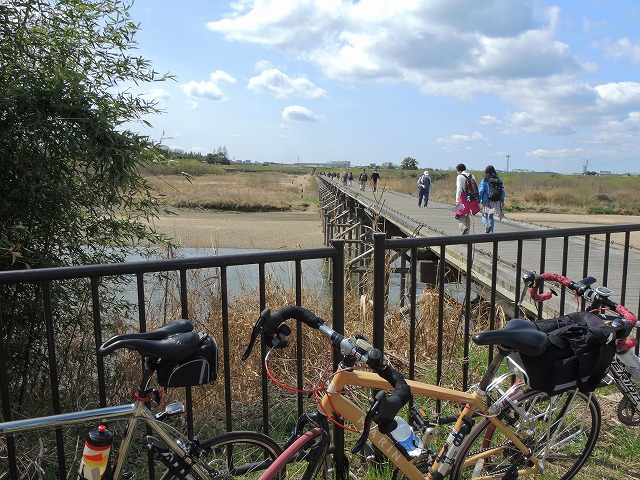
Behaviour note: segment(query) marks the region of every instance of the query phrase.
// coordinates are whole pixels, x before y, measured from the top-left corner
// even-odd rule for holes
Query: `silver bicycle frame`
[[[132,442],[133,434],[139,422],[143,422],[152,429],[155,434],[175,453],[182,459],[188,458],[187,454],[176,441],[176,437],[167,431],[167,426],[162,422],[157,420],[152,412],[141,401],[131,404],[108,407],[35,418],[0,423],[0,436],[4,436],[33,431],[43,428],[53,428],[93,422],[100,422],[108,420],[129,420],[121,441],[112,475],[114,479],[120,479],[122,475]],[[209,478],[207,472],[197,463],[187,462],[198,479],[204,480]]]

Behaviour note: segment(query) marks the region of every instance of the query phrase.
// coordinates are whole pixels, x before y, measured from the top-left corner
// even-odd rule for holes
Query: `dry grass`
[[[186,164],[181,167],[194,174],[188,178],[178,174],[148,173],[148,180],[164,197],[168,205],[177,206],[244,211],[255,211],[297,209],[317,203],[317,188],[312,174],[306,169],[298,169],[298,174],[284,172],[263,168],[258,172],[248,172],[232,168],[226,169],[199,164]],[[516,173],[501,173],[507,195],[505,211],[515,211],[585,214],[640,214],[640,176],[585,176],[550,174]],[[380,188],[397,191],[417,196],[417,178],[422,171],[380,170],[381,177]],[[432,200],[447,203],[454,202],[456,171],[430,170],[433,186],[430,196]],[[484,172],[471,170],[479,183]],[[173,171],[177,173],[181,168],[174,167]]]
[[[171,175],[154,175],[147,177],[148,182],[153,186],[166,204],[173,207],[210,209],[217,210],[231,210],[243,212],[252,211],[286,211],[306,208],[311,204],[318,204],[317,187],[311,176],[286,174],[276,172],[254,173],[239,172],[235,173],[213,174],[197,176]]]
[[[599,214],[638,215],[640,211],[640,177],[630,176],[581,176],[550,174],[512,173],[501,173],[506,192],[505,211],[512,211],[587,214]],[[452,171],[429,171],[434,184],[429,199],[446,203],[454,203],[456,173]],[[381,187],[417,196],[416,182],[420,172],[382,171]],[[479,183],[482,178],[483,172],[472,171]]]

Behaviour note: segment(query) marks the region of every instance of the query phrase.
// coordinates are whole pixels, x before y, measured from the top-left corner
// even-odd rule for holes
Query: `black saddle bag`
[[[157,374],[158,384],[165,387],[180,387],[201,385],[210,383],[216,380],[218,372],[218,350],[216,341],[210,336],[204,333],[200,333],[200,339],[198,349],[188,358],[179,362],[175,361],[160,360],[156,369]]]
[[[547,333],[550,341],[548,347],[542,355],[533,357],[515,351],[510,357],[524,369],[528,377],[530,388],[547,392],[551,396],[577,388],[586,393],[591,392],[597,387],[605,376],[615,352],[615,340],[610,340],[611,334],[619,329],[607,325],[598,316],[588,312],[576,312],[558,318],[534,322],[538,330]]]

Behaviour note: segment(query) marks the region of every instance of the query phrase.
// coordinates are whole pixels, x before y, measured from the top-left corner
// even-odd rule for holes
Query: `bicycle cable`
[[[268,349],[264,362],[266,372],[271,381],[283,389],[296,393],[308,395],[313,394],[317,404],[325,416],[334,424],[347,431],[355,433],[362,433],[358,430],[347,426],[337,421],[322,405],[323,394],[326,394],[330,405],[335,410],[330,395],[337,394],[341,395],[355,392],[364,388],[358,387],[346,390],[338,391],[327,391],[326,386],[336,374],[346,371],[351,371],[357,369],[363,369],[366,367],[360,366],[356,366],[343,369],[339,369],[329,374],[333,361],[333,349],[331,349],[331,356],[329,361],[313,387],[309,389],[300,389],[289,385],[277,379],[269,367],[269,359],[271,352],[276,349]]]

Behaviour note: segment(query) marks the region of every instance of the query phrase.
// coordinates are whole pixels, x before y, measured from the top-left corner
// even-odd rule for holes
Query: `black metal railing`
[[[213,268],[219,269],[221,305],[219,312],[223,337],[217,341],[222,344],[222,363],[225,396],[224,409],[227,431],[233,430],[232,399],[233,384],[231,358],[231,342],[244,342],[247,338],[229,338],[229,269],[246,265],[257,266],[257,276],[254,280],[259,293],[255,307],[255,319],[267,305],[267,265],[288,263],[292,264],[295,304],[302,305],[304,263],[313,259],[330,262],[328,273],[331,283],[330,301],[335,329],[340,330],[344,324],[343,242],[334,242],[332,247],[311,249],[226,255],[218,255],[188,258],[142,261],[118,264],[96,265],[0,272],[0,285],[35,283],[40,285],[41,297],[31,299],[42,304],[42,325],[34,334],[41,333],[48,348],[48,357],[51,406],[39,405],[52,414],[62,413],[58,365],[56,354],[55,321],[52,298],[52,283],[85,278],[91,283],[91,300],[96,353],[102,342],[100,286],[102,278],[111,277],[134,276],[138,310],[138,330],[142,332],[148,329],[147,310],[145,304],[145,277],[154,272],[174,272],[179,279],[180,317],[189,319],[190,303],[188,271]],[[2,403],[2,420],[7,421],[13,419],[12,399],[7,373],[7,365],[12,359],[6,357],[6,338],[3,320],[3,307],[0,303],[0,396]],[[99,405],[105,407],[108,403],[103,359],[94,354]],[[266,374],[262,374],[262,403],[263,431],[269,432],[269,403]],[[7,438],[7,465],[1,471],[10,470],[10,478],[17,478],[15,446],[12,439]],[[191,389],[186,387],[187,423],[188,434],[192,436],[194,425]],[[66,471],[63,436],[57,432],[56,439],[59,472]]]
[[[608,284],[618,290],[618,300],[637,312],[640,307],[640,274],[630,266],[638,264],[638,253],[630,245],[630,233],[640,231],[640,225],[611,226],[444,237],[391,239],[383,233],[373,235],[373,262],[369,265],[373,272],[373,343],[383,349],[392,333],[385,330],[389,293],[388,276],[394,274],[386,259],[390,251],[400,252],[408,267],[396,269],[403,272],[399,296],[409,304],[406,310],[410,326],[409,377],[415,378],[415,337],[420,281],[418,263],[426,254],[438,265],[434,287],[439,294],[436,380],[441,380],[443,369],[442,321],[445,315],[444,299],[447,295],[445,288],[450,270],[457,270],[466,293],[476,289],[490,301],[489,328],[495,327],[496,305],[502,302],[519,312],[521,275],[524,270],[553,271],[578,279],[588,274],[596,276],[601,284]],[[303,305],[303,263],[310,260],[326,260],[329,264],[332,327],[339,332],[344,331],[345,311],[345,241],[339,240],[324,248],[210,256],[101,265],[0,272],[0,285],[34,283],[40,284],[41,297],[36,299],[42,306],[42,334],[50,346],[55,345],[54,313],[51,306],[52,284],[70,279],[89,279],[91,286],[95,349],[102,343],[100,290],[102,278],[127,275],[134,276],[138,313],[138,330],[147,330],[146,281],[150,273],[171,272],[178,277],[180,313],[183,318],[189,318],[191,292],[187,274],[191,271],[210,268],[219,268],[221,304],[219,314],[222,331],[222,362],[225,392],[224,411],[227,430],[233,430],[233,387],[231,343],[243,340],[229,338],[229,269],[243,265],[257,265],[256,281],[258,292],[255,311],[256,317],[263,308],[277,306],[267,304],[267,265],[288,262],[293,264],[293,287],[296,305]],[[4,422],[12,418],[11,393],[6,371],[11,358],[5,358],[5,328],[0,304],[0,394]],[[55,348],[49,348],[51,413],[61,413],[56,354]],[[96,355],[96,386],[101,407],[108,403],[102,360]],[[463,302],[464,320],[464,357],[468,354],[471,325],[471,295],[466,295]],[[262,407],[263,429],[268,434],[270,407],[266,374],[262,373]],[[193,429],[193,413],[190,390],[187,388],[187,424],[190,435]],[[561,314],[571,303],[561,295],[554,310]],[[469,364],[464,362],[462,369],[464,389],[469,384]],[[617,245],[611,244],[611,234],[624,233],[624,243]],[[7,462],[11,465],[15,453],[9,440]],[[342,451],[342,436],[336,435],[336,446]],[[539,316],[553,312],[538,309],[533,312]],[[56,445],[63,456],[64,447],[61,438]],[[298,410],[303,409],[303,399],[298,398]],[[595,235],[604,236],[604,240],[595,240]],[[297,347],[301,358],[302,343]]]
[[[389,239],[385,233],[374,234],[373,273],[373,344],[383,347],[388,340],[385,326],[386,300],[389,296],[387,257],[389,251],[408,251],[410,261],[409,280],[404,287],[408,292],[402,292],[410,302],[407,317],[410,324],[410,338],[414,340],[417,317],[417,278],[419,250],[427,250],[438,260],[437,280],[433,286],[438,289],[438,326],[436,381],[440,382],[443,372],[443,323],[448,269],[455,269],[459,275],[464,295],[463,359],[468,359],[471,334],[471,294],[473,290],[484,295],[490,306],[489,328],[496,327],[496,307],[500,302],[512,312],[511,317],[530,315],[536,317],[564,315],[565,310],[580,308],[562,291],[555,302],[543,311],[542,306],[526,303],[527,298],[521,298],[521,278],[524,271],[555,272],[578,281],[589,275],[596,276],[600,285],[607,285],[616,289],[616,300],[636,312],[640,311],[640,271],[629,267],[640,264],[640,254],[630,246],[630,233],[640,231],[640,224],[540,230],[522,232],[422,238]],[[409,355],[409,377],[414,379],[416,365],[415,342],[411,340]],[[462,363],[462,383],[465,390],[469,387],[469,361]],[[611,243],[611,234],[624,233],[624,243],[617,245]],[[480,247],[487,244],[492,248],[486,252]],[[594,235],[604,236],[604,240],[593,240]]]

